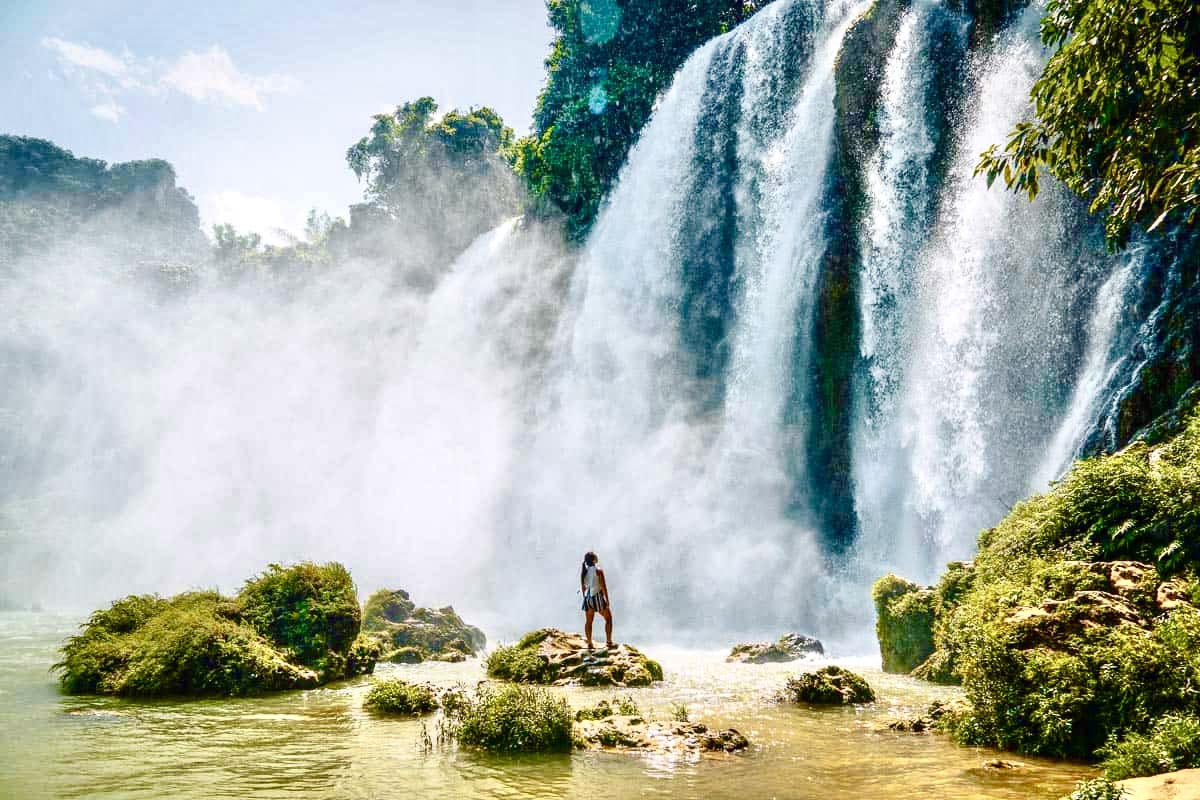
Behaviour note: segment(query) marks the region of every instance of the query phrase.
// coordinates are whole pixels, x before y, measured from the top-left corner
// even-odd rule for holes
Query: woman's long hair
[[[594,565],[598,560],[597,554],[589,550],[584,556],[581,571],[581,582],[585,582],[588,567]]]

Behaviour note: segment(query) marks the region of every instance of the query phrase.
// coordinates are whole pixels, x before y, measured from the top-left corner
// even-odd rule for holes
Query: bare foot
[[[615,648],[617,645],[610,641],[606,643],[606,648],[611,649],[611,648]]]

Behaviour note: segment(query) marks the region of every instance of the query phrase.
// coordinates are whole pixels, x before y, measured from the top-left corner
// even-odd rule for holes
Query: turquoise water
[[[682,759],[638,754],[579,752],[568,755],[499,757],[437,743],[437,718],[402,719],[374,716],[360,708],[369,680],[257,698],[151,702],[62,695],[48,670],[60,641],[74,630],[78,619],[60,615],[0,613],[0,796],[16,798],[575,798],[787,798],[833,800],[876,798],[1058,798],[1090,771],[1086,767],[1008,756],[1026,766],[1001,772],[982,765],[999,754],[983,749],[957,747],[940,737],[880,731],[888,718],[918,711],[933,699],[953,697],[956,691],[881,673],[866,662],[841,661],[865,674],[881,698],[872,708],[819,710],[773,704],[769,697],[798,666],[724,664],[722,652],[645,647],[665,664],[666,680],[653,688],[628,691],[648,715],[666,717],[673,702],[687,705],[692,719],[717,727],[736,727],[749,737],[753,746],[743,755]],[[377,673],[447,684],[476,682],[484,676],[479,660],[458,664],[382,665]],[[615,694],[608,690],[564,689],[571,704],[581,706]]]

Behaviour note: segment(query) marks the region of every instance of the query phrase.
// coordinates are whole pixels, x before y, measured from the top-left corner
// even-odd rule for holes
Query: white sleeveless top
[[[596,596],[601,593],[599,577],[597,573],[597,565],[592,565],[587,567],[583,581],[587,594]]]

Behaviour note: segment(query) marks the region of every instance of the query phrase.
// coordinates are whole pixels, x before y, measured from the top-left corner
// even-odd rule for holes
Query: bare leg
[[[589,650],[593,648],[592,637],[592,630],[595,611],[589,608],[584,612],[586,613],[584,630],[587,643],[587,647]]]
[[[606,647],[613,647],[612,635],[613,623],[611,610],[606,608],[600,612],[605,620]]]

